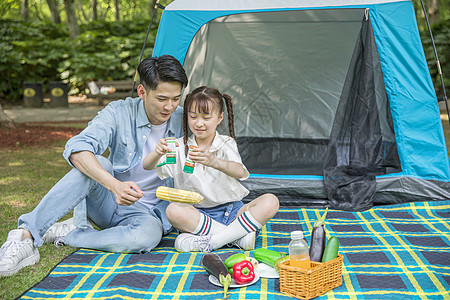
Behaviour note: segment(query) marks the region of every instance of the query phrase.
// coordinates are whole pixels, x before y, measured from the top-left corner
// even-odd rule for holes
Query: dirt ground
[[[47,123],[17,124],[17,128],[8,130],[0,130],[0,148],[13,148],[29,146],[47,146],[59,140],[66,140],[79,133],[82,129],[61,126],[61,121],[53,125],[47,122]]]
[[[56,141],[66,141],[83,130],[79,128],[75,128],[69,125],[78,123],[71,121],[70,124],[64,124],[64,122],[52,122],[20,123],[16,123],[17,128],[8,130],[0,130],[0,149],[9,148],[13,148],[31,146],[45,146],[50,145]],[[80,97],[74,96],[69,96],[68,99],[69,104],[84,106],[97,105],[97,100],[88,98],[84,96]],[[44,106],[50,102],[50,97],[44,97]],[[87,124],[87,122],[78,122],[81,123]]]

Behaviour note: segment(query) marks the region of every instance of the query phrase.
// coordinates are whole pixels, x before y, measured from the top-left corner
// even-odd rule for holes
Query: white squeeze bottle
[[[303,231],[292,231],[291,234],[291,241],[289,245],[289,250],[290,266],[299,268],[304,269],[310,269],[310,263],[309,250],[307,242],[303,238]]]

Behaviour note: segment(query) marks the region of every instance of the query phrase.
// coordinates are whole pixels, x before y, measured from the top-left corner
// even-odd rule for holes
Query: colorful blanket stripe
[[[328,237],[335,234],[340,242],[340,253],[344,255],[343,285],[316,299],[450,299],[450,200],[430,202],[418,202],[387,206],[379,206],[364,212],[348,212],[329,210],[326,222]],[[153,252],[145,254],[120,254],[81,249],[66,258],[44,279],[22,295],[19,299],[50,299],[59,298],[82,299],[215,299],[223,297],[222,289],[209,283],[207,274],[200,265],[201,253],[177,253],[173,247],[176,234],[171,232]],[[288,253],[289,233],[294,230],[303,230],[308,243],[314,221],[323,213],[324,209],[281,208],[278,215],[262,228],[256,246]],[[256,283],[246,287],[229,289],[230,299],[293,299],[279,292],[279,280],[263,278]],[[234,248],[225,248],[215,251],[224,259],[240,249]]]

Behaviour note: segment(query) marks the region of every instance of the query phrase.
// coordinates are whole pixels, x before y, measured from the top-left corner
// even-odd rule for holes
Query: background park
[[[9,231],[16,227],[18,216],[31,210],[47,192],[70,168],[61,155],[66,140],[83,129],[88,124],[86,120],[70,122],[8,123],[4,110],[22,108],[24,82],[38,82],[42,84],[46,101],[50,82],[59,81],[69,84],[69,109],[77,105],[98,105],[86,96],[89,92],[87,83],[92,80],[133,80],[156,0],[2,0],[0,5],[0,220],[3,225],[0,231],[0,242],[5,241]],[[41,261],[34,266],[25,269],[10,278],[0,278],[0,299],[14,299],[40,280],[63,258],[76,249],[69,247],[56,248],[52,245],[45,245],[40,249]],[[450,91],[450,0],[424,0],[444,76],[448,96]],[[443,93],[436,65],[436,60],[420,2],[415,0],[416,16],[430,71],[439,98]],[[143,56],[151,56],[158,24],[162,10],[158,8]],[[450,138],[448,117],[441,101],[441,115],[448,145]],[[164,0],[159,3],[164,6],[172,1]],[[49,103],[44,103],[43,111]]]

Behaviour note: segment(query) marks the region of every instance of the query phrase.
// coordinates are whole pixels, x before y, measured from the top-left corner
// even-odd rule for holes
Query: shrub
[[[450,86],[450,18],[434,24],[431,28],[442,71],[446,90],[447,97],[449,96]],[[426,27],[425,29],[421,34],[425,53],[433,82],[439,98],[443,96],[442,87],[436,64],[436,60],[430,36]]]
[[[60,80],[69,83],[71,93],[84,93],[87,81],[91,79],[115,80],[132,79],[137,65],[147,30],[149,20],[141,19],[132,22],[122,21],[113,22],[97,21],[81,25],[81,34],[76,39],[70,40],[65,26],[45,22],[31,23],[9,20],[0,20],[0,76],[0,99],[9,104],[15,104],[20,102],[23,91],[23,82],[28,81],[43,83],[44,91],[48,89],[48,82]],[[156,28],[151,33],[144,53],[144,57],[152,54]]]
[[[67,48],[67,34],[64,30],[62,25],[57,25],[49,23],[34,24],[8,20],[2,20],[0,23],[0,55],[0,97],[10,99],[13,104],[21,97],[23,82],[27,81],[42,82],[45,86],[50,81],[60,79],[59,74],[55,67],[62,60]]]

